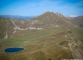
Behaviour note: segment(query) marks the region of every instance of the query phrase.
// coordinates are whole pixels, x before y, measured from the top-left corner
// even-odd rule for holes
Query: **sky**
[[[14,15],[29,16],[37,16],[42,14],[48,11],[56,13],[57,12],[58,12],[64,15],[64,16],[68,16],[72,15],[77,16],[82,15],[83,17],[83,0],[0,0],[0,15]]]

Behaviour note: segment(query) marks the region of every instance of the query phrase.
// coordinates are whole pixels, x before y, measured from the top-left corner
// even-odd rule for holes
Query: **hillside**
[[[73,23],[74,23],[80,26],[81,24],[83,27],[83,16],[77,16],[79,17],[69,18]]]
[[[72,21],[61,14],[57,12],[58,13],[50,12],[46,12],[41,15],[37,17],[33,18],[30,20],[22,20],[10,18],[4,18],[0,17],[0,60],[54,60],[71,59],[83,59],[83,28],[78,26],[78,25],[72,22]],[[24,50],[19,52],[13,53],[6,53],[5,54],[4,49],[9,47],[23,47],[24,49]]]

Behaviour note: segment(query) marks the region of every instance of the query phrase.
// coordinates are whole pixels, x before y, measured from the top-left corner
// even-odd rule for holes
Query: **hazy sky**
[[[73,15],[78,15],[76,16],[81,15],[83,15],[83,0],[0,0],[0,15],[15,15],[30,16],[35,16],[40,15],[47,11],[54,12],[58,12],[63,14],[64,15],[68,16]]]

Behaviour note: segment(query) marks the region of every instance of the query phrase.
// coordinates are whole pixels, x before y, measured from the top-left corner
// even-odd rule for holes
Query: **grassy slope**
[[[71,54],[70,56],[71,52],[68,50],[63,49],[61,48],[57,48],[60,46],[57,46],[57,44],[65,40],[63,36],[62,38],[61,35],[62,33],[62,36],[65,34],[61,32],[63,32],[66,31],[62,28],[60,27],[58,28],[53,28],[39,31],[33,30],[21,31],[17,31],[12,38],[10,38],[2,43],[1,47],[0,52],[1,55],[0,56],[5,56],[3,57],[5,58],[0,57],[1,58],[5,60],[5,59],[16,60],[45,60],[52,59],[53,60],[58,59],[59,60],[66,57],[66,58],[72,58]],[[24,51],[16,53],[11,54],[7,54],[3,53],[4,48],[8,48],[6,47],[23,47],[26,49]],[[55,55],[55,50],[56,52],[58,49],[58,51]],[[25,43],[24,44],[25,41],[29,41]],[[66,56],[65,55],[65,54],[69,54]],[[51,52],[53,53],[50,53]]]
[[[7,39],[9,40],[4,41],[4,44],[14,44],[15,47],[17,43],[18,45],[16,46],[19,46],[20,43],[20,46],[22,42],[23,44],[21,45],[25,44],[23,45],[27,45],[24,43],[23,42],[30,41],[26,43],[29,44],[30,44],[45,37],[50,37],[48,36],[54,35],[58,33],[63,32],[64,29],[62,28],[52,28],[50,29],[43,30],[37,31],[39,30],[33,30],[21,31],[17,31],[12,38]]]
[[[6,59],[10,60],[8,59],[13,60],[51,60],[49,59],[54,60],[60,60],[66,58],[73,58],[71,54],[71,51],[69,49],[64,49],[59,46],[60,45],[67,47],[68,48],[69,46],[68,47],[68,42],[65,42],[63,41],[65,40],[64,36],[66,31],[65,30],[64,28],[60,27],[56,28],[51,28],[44,30],[38,30],[40,31],[36,30],[32,30],[22,31],[17,30],[17,31],[12,38],[7,39],[7,40],[0,44],[1,49],[0,50],[0,59],[2,59],[6,60],[4,59],[8,60]],[[82,38],[83,34],[83,28],[79,27],[75,27],[70,25],[67,27],[69,27],[74,35],[76,35],[76,39],[78,36],[78,40],[79,38],[82,42],[83,36]],[[26,49],[24,50],[23,51],[11,54],[7,54],[3,53],[5,48],[6,48],[9,47],[23,47]],[[65,43],[64,45],[63,42]],[[59,45],[57,45],[58,43]]]
[[[71,26],[71,28],[70,28],[73,33],[77,38],[83,42],[83,27],[76,26],[78,27]]]

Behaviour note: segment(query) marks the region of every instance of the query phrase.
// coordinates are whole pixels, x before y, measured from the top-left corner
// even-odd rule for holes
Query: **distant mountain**
[[[74,23],[80,26],[81,25],[82,27],[83,23],[83,16],[79,16],[75,17],[72,17],[74,18],[70,17],[67,19],[69,19]]]
[[[70,17],[78,17],[75,15],[70,15]]]
[[[35,18],[35,16],[25,16],[13,15],[0,15],[1,17],[6,18],[13,18],[17,19],[26,20],[33,18]]]
[[[45,12],[45,13],[43,13],[43,14],[37,17],[31,19],[30,20],[19,20],[19,19],[14,19],[14,18],[23,18],[24,19],[24,17],[21,17],[21,16],[13,16],[13,18],[9,18],[12,17],[12,16],[9,15],[9,16],[7,15],[7,16],[0,17],[0,22],[1,22],[0,30],[2,30],[1,35],[0,37],[1,39],[6,37],[7,38],[7,37],[11,37],[12,35],[16,30],[43,30],[43,29],[51,28],[54,27],[54,28],[57,28],[57,27],[64,27],[64,28],[68,29],[68,24],[70,23],[69,20],[64,16],[63,15],[57,12],[57,13],[53,13],[53,12]],[[3,17],[5,17],[4,19]],[[3,31],[5,31],[3,32]],[[6,18],[7,17],[7,18]],[[2,37],[1,37],[2,36]]]
[[[17,30],[43,30],[53,28],[57,28],[61,27],[65,29],[67,31],[71,31],[73,28],[77,26],[78,23],[79,26],[83,26],[83,16],[81,16],[73,18],[67,18],[63,15],[61,13],[55,12],[57,13],[51,12],[46,12],[41,15],[37,17],[32,18],[31,16],[29,20],[28,21],[25,17],[17,16],[12,16],[14,17],[12,18],[9,17],[13,17],[9,15],[8,17],[8,15],[6,16],[0,17],[0,40],[1,40],[12,37]],[[17,19],[17,18],[21,18],[22,19]],[[27,20],[24,20],[25,19]],[[72,26],[72,29],[71,28]]]
[[[69,25],[69,20],[63,15],[61,13],[55,12],[57,13],[51,12],[46,12],[41,15],[35,18],[30,19],[34,21],[35,21],[39,20],[37,21],[41,22],[41,25],[38,26],[49,27],[51,27],[56,26],[54,27],[58,26],[62,26],[66,27],[67,25],[68,23]]]
[[[66,30],[70,30],[71,27],[69,26],[76,26],[78,23],[79,26],[83,26],[83,16],[81,16],[73,18],[69,17],[71,18],[67,18],[63,15],[57,12],[56,13],[52,12],[46,12],[41,15],[37,17],[33,17],[19,16],[4,15],[1,16],[3,17],[0,17],[0,32],[1,30],[0,35],[1,40],[6,37],[7,39],[7,37],[11,37],[14,32],[14,31],[19,30],[41,30],[49,28],[53,28],[62,27],[66,29]],[[30,20],[27,20],[28,19]]]

